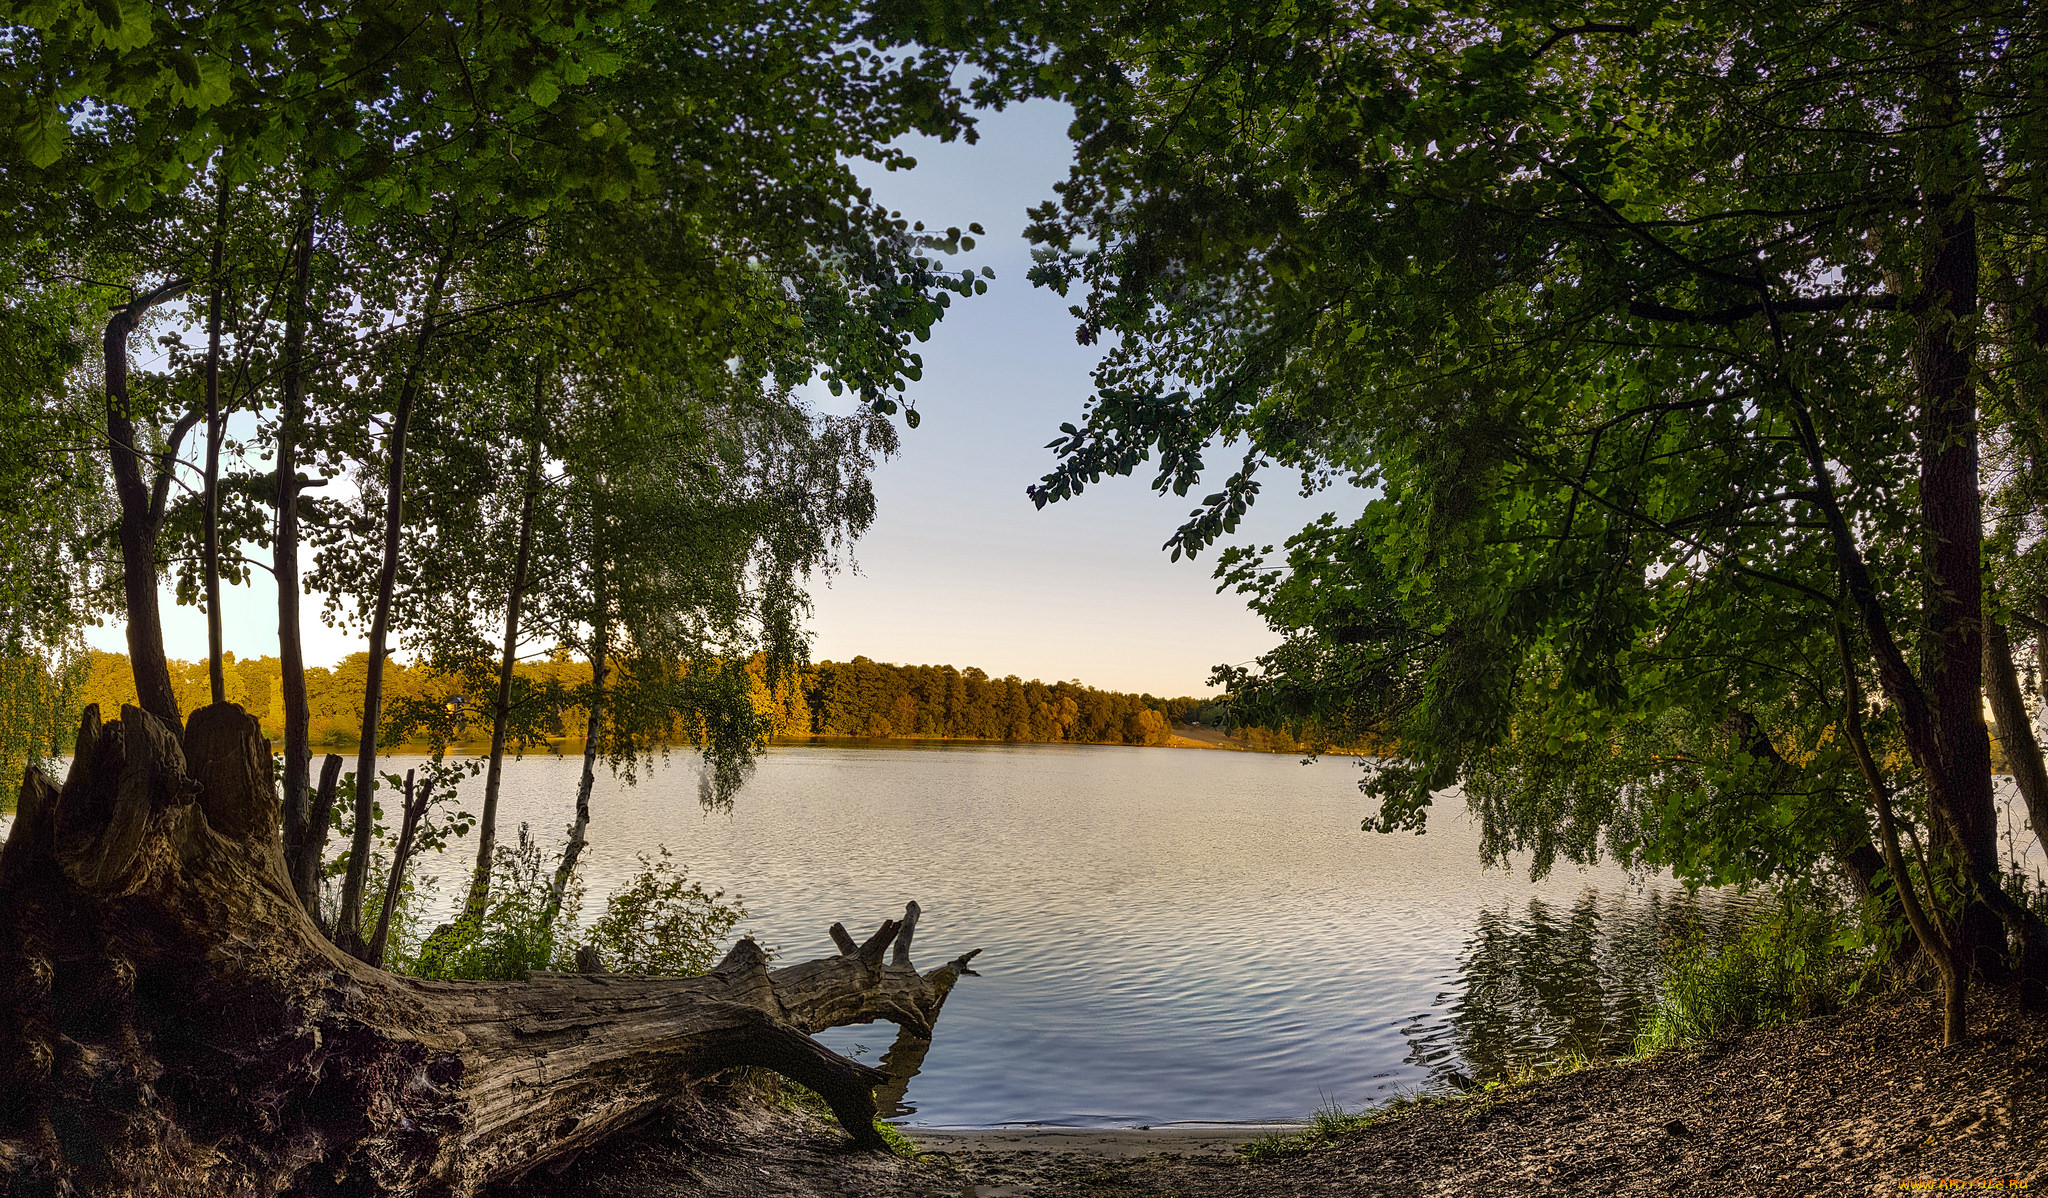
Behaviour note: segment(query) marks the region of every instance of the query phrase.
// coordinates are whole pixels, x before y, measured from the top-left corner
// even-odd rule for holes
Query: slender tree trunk
[[[2043,759],[2016,670],[2006,627],[1995,622],[1985,626],[1984,647],[1986,691],[1997,728],[1998,738],[2025,805],[2037,839],[2048,848],[2048,765]]]
[[[324,932],[329,930],[327,921],[320,912],[320,883],[322,860],[344,760],[340,754],[327,754],[324,760],[317,789],[311,799],[302,840],[286,857],[293,888],[306,912]]]
[[[416,831],[431,801],[433,783],[427,782],[415,789],[415,771],[408,769],[404,784],[404,802],[401,829],[387,877],[381,908],[365,959],[369,965],[382,967],[395,907],[400,900],[406,868],[411,857]]]
[[[2048,631],[2037,631],[2034,639],[2036,655],[2036,690],[2044,717],[2048,717]],[[2044,629],[2048,629],[2048,595],[2036,598],[2034,609],[2036,620]],[[2043,829],[2043,834],[2048,836],[2048,829]]]
[[[351,854],[334,931],[338,943],[353,953],[364,948],[361,933],[361,909],[371,843],[378,746],[389,623],[403,526],[403,493],[406,443],[409,421],[424,375],[452,257],[452,242],[430,285],[422,323],[393,414],[389,436],[382,560],[369,639],[369,657],[357,765]]]
[[[504,634],[493,712],[492,736],[482,811],[478,824],[478,846],[473,880],[465,908],[465,917],[480,917],[488,900],[491,865],[495,847],[495,830],[508,728],[523,599],[529,577],[539,483],[542,445],[541,429],[546,382],[544,370],[536,380],[524,475],[517,550],[508,595]]]
[[[318,920],[319,851],[305,852],[309,840],[324,846],[327,829],[324,815],[316,822],[309,811],[310,721],[300,625],[299,510],[298,450],[305,423],[305,349],[315,212],[310,189],[301,189],[292,236],[293,276],[287,306],[280,386],[281,408],[277,439],[273,567],[277,585],[278,630],[284,734],[282,782],[284,843],[294,891],[309,914]]]
[[[585,844],[598,755],[603,735],[608,673],[609,602],[603,537],[594,520],[593,543],[594,606],[591,656],[592,674],[591,699],[587,715],[586,734],[581,773],[577,793],[575,818],[551,887],[548,909],[551,915],[559,910]]]
[[[208,342],[204,379],[207,435],[203,503],[203,565],[209,653],[208,665],[211,701],[214,705],[226,702],[219,566],[219,456],[223,432],[219,390],[222,310],[225,282],[222,276],[227,212],[228,186],[224,179],[217,186],[215,233],[209,259],[210,283],[207,324]]]
[[[159,608],[156,539],[178,446],[197,417],[181,418],[167,441],[165,457],[157,468],[154,485],[145,481],[143,452],[137,444],[127,384],[128,368],[127,339],[150,309],[183,294],[190,285],[188,280],[174,280],[116,310],[107,323],[103,341],[107,430],[112,471],[121,511],[118,534],[122,562],[127,644],[140,707],[175,729],[182,723],[163,645]]]
[[[771,971],[759,946],[745,938],[709,973],[693,978],[541,973],[517,982],[423,981],[382,972],[335,950],[305,919],[278,868],[277,802],[257,721],[230,704],[197,711],[183,738],[135,707],[104,727],[89,706],[64,788],[29,770],[0,868],[0,974],[10,985],[0,1009],[0,1193],[216,1198],[221,1195],[412,1195],[469,1198],[538,1167],[561,1163],[686,1095],[693,1083],[738,1066],[769,1067],[823,1095],[856,1145],[881,1149],[873,1091],[884,1075],[823,1048],[808,1033],[883,1018],[929,1039],[947,993],[974,953],[922,974],[909,963],[910,929],[892,919],[861,945],[835,925],[843,951]]]
[[[1868,746],[1863,727],[1863,699],[1847,635],[1838,625],[1837,639],[1843,676],[1846,733],[1876,810],[1883,858],[1893,881],[1893,891],[1919,943],[1935,963],[1944,988],[1944,1046],[1958,1044],[1967,1037],[1967,991],[1970,973],[1966,946],[1952,929],[1941,927],[1932,904],[1922,904],[1914,878],[1904,860],[1890,790]],[[1925,875],[1931,897],[1934,882],[1931,870]]]

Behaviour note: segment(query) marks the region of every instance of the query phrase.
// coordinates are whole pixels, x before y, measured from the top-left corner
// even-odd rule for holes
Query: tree
[[[13,1191],[193,1194],[244,1192],[477,1194],[497,1182],[574,1154],[662,1108],[697,1080],[740,1065],[772,1069],[825,1096],[857,1147],[879,1147],[874,1090],[884,1073],[838,1056],[809,1037],[823,1027],[886,1018],[927,1040],[947,994],[975,953],[921,974],[909,962],[917,905],[860,944],[834,924],[835,954],[774,970],[752,939],[742,939],[713,970],[694,978],[546,973],[518,982],[427,982],[397,977],[334,950],[294,902],[278,863],[276,796],[255,722],[229,704],[198,709],[181,737],[134,706],[106,726],[88,708],[64,789],[31,771],[0,866],[0,964],[13,998],[0,1013],[0,1177]],[[118,956],[64,951],[63,944],[119,942]],[[534,1085],[537,1053],[548,1053],[547,1085]]]
[[[1202,551],[1236,526],[1269,463],[1299,470],[1308,489],[1342,477],[1377,492],[1359,521],[1304,530],[1277,575],[1258,551],[1227,552],[1221,566],[1290,636],[1256,671],[1226,675],[1256,711],[1391,736],[1399,752],[1363,783],[1381,805],[1369,828],[1422,827],[1435,791],[1464,781],[1497,849],[1550,845],[1665,861],[1696,880],[1751,876],[1867,847],[1875,791],[1910,790],[1959,879],[1960,952],[1987,975],[2004,974],[2005,927],[2021,945],[2030,995],[2048,966],[2042,927],[1998,886],[1988,742],[1983,724],[1979,378],[2008,376],[1976,332],[2006,313],[2032,312],[2043,280],[2001,247],[2040,235],[2032,72],[2044,48],[2027,11],[1981,6],[1758,4],[1562,13],[1542,4],[1495,4],[1467,13],[1271,3],[1167,22],[1141,11],[1071,35],[1052,76],[1077,105],[1080,160],[1057,201],[1035,210],[1039,283],[1079,294],[1080,338],[1113,338],[1084,419],[1053,442],[1059,464],[1031,493],[1042,505],[1157,457],[1157,488],[1185,495],[1205,474],[1213,440],[1243,440],[1244,456],[1169,543],[1177,554]],[[1846,748],[1838,622],[1854,637],[1850,667],[1874,678],[1899,755],[1867,789]],[[1950,986],[1948,1037],[1963,1035],[1963,976]],[[1685,817],[1734,805],[1733,822]]]

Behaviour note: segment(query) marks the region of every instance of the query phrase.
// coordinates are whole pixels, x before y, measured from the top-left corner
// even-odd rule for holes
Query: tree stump
[[[72,769],[61,791],[37,771],[26,774],[13,830],[0,854],[0,1190],[15,1195],[462,1195],[576,1152],[643,1119],[695,1080],[742,1064],[770,1068],[824,1095],[857,1146],[878,1146],[873,1090],[882,1074],[827,1050],[808,1035],[824,1027],[885,1019],[927,1038],[947,992],[974,953],[922,975],[908,961],[916,905],[858,945],[835,924],[839,954],[775,970],[750,939],[700,978],[538,973],[523,982],[435,982],[385,973],[333,948],[303,911],[284,860],[268,744],[241,708],[224,704],[195,711],[183,736],[134,706],[110,724],[86,709]]]

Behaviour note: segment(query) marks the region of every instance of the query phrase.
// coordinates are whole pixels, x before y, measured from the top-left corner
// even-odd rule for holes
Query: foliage
[[[1200,11],[1098,8],[1046,17],[1047,53],[1003,78],[1074,102],[1078,158],[1054,199],[1033,210],[1034,282],[1073,298],[1079,340],[1106,346],[1083,412],[1053,439],[1054,467],[1029,492],[1038,504],[1071,500],[1105,476],[1151,470],[1154,489],[1201,500],[1168,544],[1176,556],[1206,552],[1234,529],[1274,468],[1298,474],[1304,493],[1347,482],[1366,494],[1356,519],[1323,518],[1276,548],[1232,545],[1217,566],[1284,640],[1250,668],[1220,668],[1238,719],[1396,746],[1363,780],[1374,830],[1423,829],[1438,797],[1460,785],[1495,862],[1525,852],[1535,872],[1604,855],[1711,885],[1805,877],[1871,858],[1873,796],[1907,792],[1907,832],[1955,842],[1960,892],[2000,903],[1981,687],[1983,616],[2020,618],[2042,594],[2040,553],[2045,285],[2040,86],[2048,39],[2023,5],[1794,3],[1606,5],[1587,11],[1522,0],[1443,8],[1281,0]],[[1842,726],[1868,675],[1873,769],[1861,770]],[[2042,927],[2004,906],[2008,927],[2043,953]],[[1979,496],[1989,491],[2003,532],[1986,536]]]
[[[491,706],[514,751],[557,732],[564,707],[582,705],[604,756],[628,771],[658,743],[702,748],[711,803],[729,802],[766,738],[738,664],[764,652],[779,668],[801,658],[808,585],[873,518],[868,471],[890,449],[928,338],[954,298],[985,293],[986,278],[949,264],[981,230],[927,227],[875,203],[852,164],[912,168],[908,137],[974,137],[954,51],[918,43],[908,23],[870,6],[614,0],[454,9],[196,8],[143,0],[118,6],[0,3],[0,331],[7,339],[0,486],[8,549],[0,554],[1,652],[56,653],[84,620],[126,601],[140,689],[165,719],[188,707],[161,666],[154,593],[167,574],[182,604],[248,578],[250,550],[271,549],[279,576],[283,687],[251,704],[281,723],[293,788],[309,743],[358,748],[357,811],[339,944],[353,944],[373,816],[376,746],[487,692],[491,660],[567,646],[599,661],[580,696],[545,682]],[[331,621],[368,627],[371,655],[351,677],[360,700],[302,701],[297,604],[304,541]],[[158,336],[163,363],[96,378],[88,351],[111,305]],[[383,710],[391,641],[406,643],[461,687]],[[855,416],[822,419],[794,397],[812,377],[862,401]],[[107,469],[145,481],[120,487],[122,575],[108,569]],[[195,441],[225,460],[218,486],[181,455],[198,420],[218,410]],[[479,831],[492,844],[497,747]],[[235,698],[225,676],[205,698]],[[129,347],[108,342],[112,372]]]
[[[582,898],[581,883],[572,883],[558,911],[551,906],[553,873],[527,826],[522,824],[515,844],[498,844],[493,855],[490,902],[481,917],[459,919],[444,932],[431,936],[410,963],[411,971],[422,977],[520,981],[532,970],[575,971],[574,949],[565,933],[575,922]]]
[[[605,912],[580,933],[582,942],[596,949],[606,969],[615,972],[683,976],[703,973],[711,967],[717,946],[747,913],[742,905],[721,903],[724,891],[705,892],[701,882],[690,882],[665,845],[655,857],[639,853],[639,871],[607,898]]]
[[[1844,1008],[1860,991],[1875,960],[1852,910],[1822,890],[1782,894],[1773,908],[1761,910],[1746,922],[1735,937],[1715,944],[1696,934],[1665,946],[1657,1007],[1636,1038],[1635,1052],[1641,1056],[1673,1047],[1695,1045],[1792,1020],[1834,1013]]]
[[[686,722],[746,702],[762,723],[744,734],[897,737],[1124,744],[1162,744],[1175,722],[1225,726],[1226,710],[1215,700],[1108,691],[1071,681],[1048,683],[1011,676],[995,677],[976,667],[891,665],[859,656],[848,662],[817,662],[787,669],[774,687],[765,654],[748,660],[741,671],[716,670],[697,678],[649,658],[627,665],[622,705],[649,704],[652,713],[626,708],[621,722],[644,721],[635,732],[615,735],[645,752],[703,737],[702,726]],[[390,662],[385,667],[384,745],[447,743],[472,747],[487,742],[489,723],[473,676],[445,671],[429,661]],[[561,652],[516,664],[513,745],[541,746],[582,730],[590,688],[590,665]],[[332,667],[306,671],[313,745],[354,749],[366,655],[357,652]],[[281,734],[280,665],[273,656],[238,660],[227,655],[228,697],[257,717],[268,737]],[[84,654],[80,702],[99,702],[107,712],[135,699],[126,656],[92,649]],[[183,706],[203,704],[207,682],[203,663],[172,661],[172,679]],[[690,687],[739,689],[713,697],[690,693]],[[1290,740],[1270,746],[1289,753],[1298,747]],[[1235,729],[1254,740],[1259,729]]]
[[[593,947],[608,971],[684,975],[703,973],[711,964],[721,941],[746,914],[744,907],[689,880],[665,847],[654,858],[642,853],[638,870],[607,899],[604,912],[586,928],[579,923],[584,890],[580,878],[571,878],[558,909],[553,906],[554,867],[523,823],[515,843],[495,847],[488,905],[479,918],[462,918],[430,937],[415,955],[401,963],[401,970],[423,977],[516,980],[535,970],[575,971],[578,945]]]
[[[47,767],[48,759],[69,749],[66,738],[76,734],[74,715],[83,668],[79,660],[52,660],[41,653],[0,651],[0,777],[16,778],[29,766]],[[14,795],[0,791],[0,801],[11,807]]]
[[[1103,691],[1074,682],[1045,683],[1015,677],[993,678],[980,669],[945,666],[897,666],[857,657],[846,663],[822,663],[802,673],[797,686],[807,708],[795,731],[827,736],[956,738],[1041,742],[1060,741],[1162,745],[1171,734],[1169,724],[1196,708],[1202,701]]]

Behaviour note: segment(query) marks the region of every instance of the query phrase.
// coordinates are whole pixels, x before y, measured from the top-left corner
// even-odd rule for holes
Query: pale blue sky
[[[1038,102],[984,116],[979,144],[919,145],[915,172],[869,172],[877,198],[934,227],[980,222],[989,234],[959,264],[995,270],[988,294],[957,303],[924,347],[925,377],[911,392],[924,419],[876,476],[879,518],[854,551],[859,568],[816,588],[814,658],[843,660],[858,654],[898,663],[939,663],[1165,695],[1202,694],[1211,665],[1248,661],[1276,639],[1234,594],[1214,594],[1212,557],[1172,563],[1159,547],[1192,506],[1188,499],[1154,495],[1144,478],[1106,480],[1077,499],[1035,511],[1023,490],[1052,464],[1044,444],[1081,411],[1096,351],[1076,345],[1066,299],[1028,284],[1029,248],[1021,236],[1026,208],[1047,198],[1069,164],[1065,108]],[[1358,510],[1355,493],[1298,498],[1289,475],[1269,473],[1266,492],[1234,539],[1272,543],[1326,509]],[[242,657],[276,652],[274,589],[259,571],[257,584],[223,597],[225,645]],[[174,658],[199,659],[206,653],[203,617],[165,598],[166,649]],[[306,652],[309,664],[328,664],[362,647],[358,637],[317,625],[318,600],[307,604]],[[124,650],[118,626],[92,630],[91,644]]]

